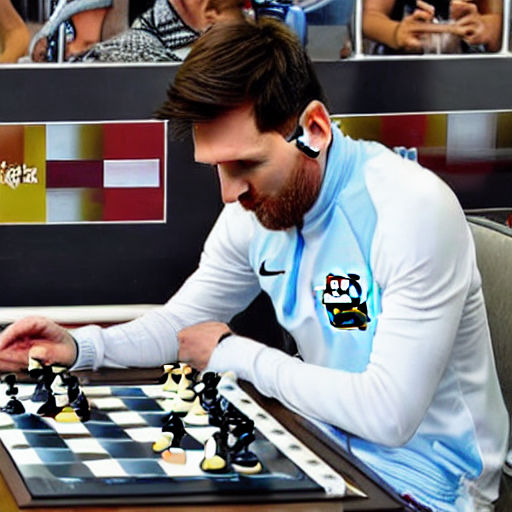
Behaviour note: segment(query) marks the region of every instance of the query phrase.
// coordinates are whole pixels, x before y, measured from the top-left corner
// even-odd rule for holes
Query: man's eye
[[[251,170],[257,167],[259,163],[259,162],[251,160],[240,160],[236,162],[236,166],[238,170],[242,172]]]
[[[246,160],[239,160],[235,162],[236,169],[243,170],[249,167],[250,166],[250,162]]]

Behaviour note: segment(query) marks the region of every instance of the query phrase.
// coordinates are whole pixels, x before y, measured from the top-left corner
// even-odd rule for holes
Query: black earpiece
[[[298,125],[295,131],[292,136],[287,140],[291,142],[291,141],[295,140],[297,148],[303,153],[310,158],[316,158],[320,155],[320,150],[312,147],[304,140],[304,131],[302,126]]]

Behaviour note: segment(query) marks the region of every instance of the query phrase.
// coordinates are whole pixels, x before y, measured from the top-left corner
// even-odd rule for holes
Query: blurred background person
[[[128,20],[129,12],[127,0],[111,0],[109,7],[99,7],[100,0],[72,0],[61,13],[54,14],[33,41],[31,54],[34,61],[56,61],[53,52],[48,52],[49,44],[61,23],[67,24],[64,59],[74,62],[156,62],[169,61],[180,62],[186,55],[191,45],[205,29],[220,20],[243,18],[244,0],[155,0],[149,9],[135,17],[130,27],[115,33],[115,29],[109,29],[111,37],[105,37],[104,25],[115,19],[114,26],[121,27],[120,17]],[[83,9],[88,3],[91,8]],[[114,17],[113,11],[117,11]]]
[[[457,0],[436,0],[428,3],[422,0],[364,0],[363,13],[363,36],[375,42],[367,53],[381,54],[426,53],[447,53],[496,52],[501,49],[503,0],[477,0],[473,1]]]
[[[14,63],[27,53],[30,36],[29,31],[24,22],[13,6],[10,0],[0,0],[0,63]]]

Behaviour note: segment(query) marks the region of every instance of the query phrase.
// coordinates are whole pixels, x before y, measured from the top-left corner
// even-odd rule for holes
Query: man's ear
[[[309,146],[321,152],[327,150],[332,139],[331,122],[328,112],[324,104],[317,100],[313,100],[308,105],[303,112],[298,122],[303,129],[302,140]]]

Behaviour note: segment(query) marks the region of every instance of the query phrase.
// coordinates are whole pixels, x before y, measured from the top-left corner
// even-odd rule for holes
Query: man
[[[374,143],[352,141],[331,124],[312,65],[295,37],[279,22],[261,21],[216,26],[200,38],[180,69],[161,113],[178,133],[192,126],[196,160],[216,167],[225,206],[205,244],[199,267],[167,305],[130,323],[105,329],[90,325],[73,332],[78,348],[68,331],[40,317],[21,320],[6,329],[0,339],[0,363],[6,370],[25,366],[29,354],[43,360],[96,368],[101,365],[152,366],[179,359],[201,370],[233,371],[251,382],[264,394],[275,397],[292,409],[350,432],[352,451],[395,488],[427,506],[440,511],[491,510],[508,439],[508,419],[497,381],[473,244],[464,216],[452,192],[434,174]],[[262,288],[271,298],[280,322],[295,338],[301,358],[293,357],[250,339],[232,334],[225,322],[250,303]]]

